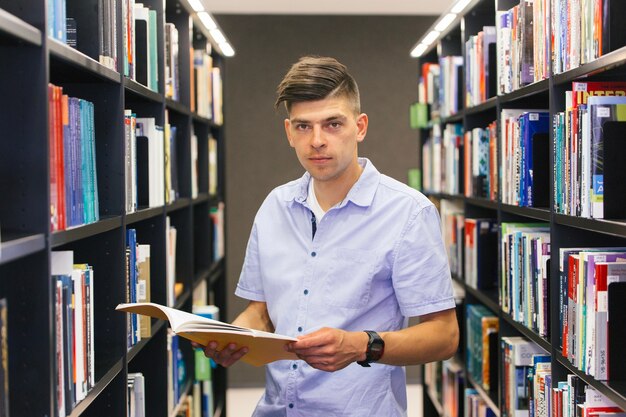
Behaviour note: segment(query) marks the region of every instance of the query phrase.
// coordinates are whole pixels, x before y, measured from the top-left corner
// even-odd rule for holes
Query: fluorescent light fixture
[[[433,30],[427,34],[423,39],[421,43],[428,45],[432,44],[437,39],[440,34],[440,32],[435,30]]]
[[[235,52],[231,45],[227,42],[225,42],[218,45],[218,46],[224,55],[225,56],[227,57],[231,57],[235,55]]]
[[[223,43],[227,43],[226,39],[218,27],[209,31],[210,34],[213,39],[218,45]]]
[[[199,0],[187,0],[189,4],[195,12],[200,12],[204,11],[204,7],[201,1]]]
[[[434,29],[437,31],[441,32],[445,30],[455,19],[457,14],[453,13],[448,13],[437,23]]]
[[[421,43],[420,43],[411,51],[410,55],[413,57],[419,57],[425,52],[428,47],[428,45]]]
[[[196,14],[198,15],[198,17],[205,27],[210,31],[217,29],[217,25],[211,16],[208,12],[200,12]]]
[[[451,10],[451,13],[457,13],[457,14],[462,12],[472,0],[458,0]]]

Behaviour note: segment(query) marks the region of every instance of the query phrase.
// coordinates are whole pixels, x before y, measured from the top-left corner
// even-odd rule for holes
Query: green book
[[[408,172],[408,184],[410,187],[415,189],[421,191],[422,188],[421,171],[418,167],[413,169],[409,169]]]

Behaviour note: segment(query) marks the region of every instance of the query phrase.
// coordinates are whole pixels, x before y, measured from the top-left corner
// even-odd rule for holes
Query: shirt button
[[[297,369],[298,365],[297,367],[297,364],[293,364],[292,367],[292,369],[295,369],[293,370]]]
[[[311,256],[314,257],[316,256],[316,252],[311,252]]]
[[[294,406],[293,402],[292,404],[291,402],[289,405],[289,408],[293,408]]]
[[[302,332],[303,330],[303,328],[302,327],[298,327],[298,332]]]
[[[304,295],[308,295],[309,292],[308,289],[305,289],[304,291]]]

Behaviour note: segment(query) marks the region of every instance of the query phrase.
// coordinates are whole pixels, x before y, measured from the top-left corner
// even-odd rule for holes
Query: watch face
[[[368,347],[367,352],[367,360],[371,362],[378,361],[381,357],[384,351],[384,342],[382,338],[375,332],[368,331],[369,339]]]

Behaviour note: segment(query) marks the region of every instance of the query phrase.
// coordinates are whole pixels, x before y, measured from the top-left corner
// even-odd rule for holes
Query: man
[[[274,189],[260,207],[254,222],[236,294],[251,301],[234,324],[299,337],[286,348],[301,358],[296,361],[278,361],[267,365],[266,390],[253,416],[406,416],[406,382],[404,366],[446,359],[455,353],[458,343],[458,332],[449,269],[441,237],[438,215],[435,208],[422,194],[378,172],[371,161],[357,156],[358,144],[365,139],[369,117],[361,112],[358,87],[344,65],[331,58],[305,56],[292,66],[278,88],[277,108],[284,102],[288,116],[284,124],[288,141],[306,172],[301,178]],[[230,366],[247,353],[247,347],[231,344],[219,352],[211,342],[204,353],[223,366]],[[420,317],[420,323],[407,328],[408,317]]]

